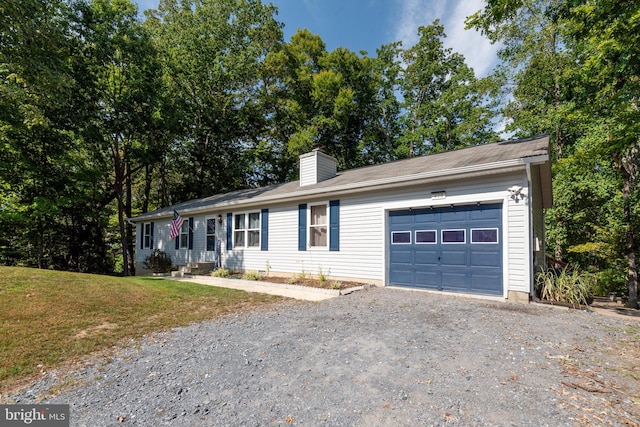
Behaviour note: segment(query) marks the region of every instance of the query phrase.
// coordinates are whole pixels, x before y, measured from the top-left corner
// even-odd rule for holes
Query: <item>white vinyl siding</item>
[[[300,156],[300,186],[312,185],[335,176],[337,171],[335,159],[319,151],[313,151],[313,152]]]
[[[452,203],[459,204],[473,204],[478,201],[491,202],[503,202],[507,196],[507,189],[513,181],[520,182],[522,175],[513,173],[506,176],[489,177],[460,183],[456,186],[438,184],[431,188],[415,188],[403,192],[395,190],[348,197],[335,196],[340,202],[340,252],[320,251],[298,251],[297,241],[298,203],[274,206],[269,206],[269,251],[244,252],[242,258],[223,250],[223,265],[229,268],[248,270],[265,270],[268,262],[270,272],[317,274],[320,268],[331,277],[352,278],[382,284],[386,282],[386,210],[425,206],[434,202],[430,198],[430,191],[446,187],[447,197],[441,204],[447,206]],[[324,203],[324,201],[307,200],[307,209],[314,205]],[[508,283],[505,277],[505,288]]]
[[[526,178],[522,178],[519,182],[514,182],[523,187],[522,196],[517,199],[507,196],[506,211],[507,227],[507,245],[505,245],[508,274],[506,282],[508,286],[507,290],[529,292],[531,283],[529,260],[530,237],[529,232],[528,201],[526,200],[529,190],[526,186]]]

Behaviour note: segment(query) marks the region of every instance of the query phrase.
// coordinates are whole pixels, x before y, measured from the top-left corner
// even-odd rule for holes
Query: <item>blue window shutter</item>
[[[262,209],[261,212],[261,251],[268,251],[268,209]]]
[[[330,222],[329,227],[329,251],[339,251],[339,226],[340,222],[339,217],[340,205],[339,200],[334,200],[329,202],[329,206],[330,210],[329,217]]]
[[[179,235],[174,238],[175,245],[175,249],[178,250],[180,249],[180,235],[178,234]]]
[[[153,249],[154,247],[154,222],[151,222],[150,225],[150,249]]]
[[[140,232],[139,234],[140,238],[140,249],[144,249],[144,223],[141,223]]]
[[[227,213],[226,237],[226,246],[227,250],[232,250],[232,224],[233,226],[232,219],[232,213]]]
[[[189,217],[188,221],[189,225],[188,238],[188,249],[192,250],[193,248],[193,235],[194,219],[193,217]]]
[[[307,204],[299,204],[299,227],[298,234],[299,240],[298,251],[306,251],[306,247],[307,245],[306,241],[307,235],[306,237],[307,231]]]

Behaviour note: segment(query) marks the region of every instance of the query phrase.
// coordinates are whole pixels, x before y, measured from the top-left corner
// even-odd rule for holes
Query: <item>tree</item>
[[[258,0],[239,1],[233,0],[206,0],[186,1],[162,0],[157,11],[147,11],[146,27],[153,32],[162,60],[165,80],[170,94],[176,99],[175,106],[181,117],[180,145],[176,150],[182,155],[180,171],[182,185],[174,190],[182,200],[228,191],[248,186],[244,171],[248,168],[246,153],[262,130],[262,118],[257,99],[260,88],[260,72],[263,60],[271,48],[276,47],[282,39],[280,26],[273,18],[274,6],[264,5]]]
[[[630,303],[637,306],[636,230],[637,222],[634,190],[637,186],[639,126],[638,101],[639,78],[638,48],[639,34],[638,3],[633,1],[593,0],[491,0],[485,8],[468,19],[468,25],[480,29],[494,41],[504,43],[499,55],[507,62],[513,84],[513,100],[504,111],[513,121],[511,129],[522,134],[550,132],[555,146],[554,194],[558,207],[553,214],[551,235],[555,238],[556,260],[563,259],[564,248],[584,262],[584,254],[613,251],[615,260],[605,264],[616,265],[620,256],[626,258],[627,270],[626,279]],[[617,180],[620,197],[609,195],[605,211],[594,223],[582,214],[584,198],[573,202],[567,192],[573,186],[585,188],[597,199],[597,186],[609,188]],[[581,227],[594,231],[589,240],[573,230]],[[612,171],[614,166],[619,172],[617,179],[604,171]],[[595,170],[587,166],[599,165]],[[618,236],[617,244],[611,240]],[[588,156],[583,153],[588,146]],[[621,227],[626,231],[618,234]],[[621,201],[619,210],[616,201]]]
[[[636,256],[637,250],[636,232],[638,224],[633,194],[637,192],[640,139],[640,4],[630,0],[623,1],[603,0],[593,1],[577,0],[568,2],[565,15],[570,45],[576,52],[580,67],[575,74],[585,89],[581,94],[582,107],[608,128],[607,137],[600,140],[600,150],[611,157],[620,174],[621,190],[623,201],[623,223],[625,228],[624,251],[627,262],[626,282],[631,306],[638,307],[638,280]]]
[[[93,0],[90,4],[78,4],[78,39],[83,53],[77,64],[77,79],[82,81],[82,93],[87,119],[82,128],[82,135],[91,148],[95,168],[104,172],[102,179],[104,205],[115,201],[124,275],[133,274],[133,230],[127,219],[132,217],[132,198],[134,174],[142,167],[136,155],[145,151],[143,146],[149,141],[159,88],[159,65],[150,39],[137,19],[137,7],[128,0]]]
[[[379,112],[377,108],[379,85],[377,72],[374,68],[375,61],[364,53],[359,55],[342,47],[328,53],[322,39],[306,30],[298,30],[282,48],[269,54],[266,61],[266,68],[272,71],[272,79],[266,87],[272,99],[273,119],[270,123],[270,128],[284,146],[284,153],[289,159],[288,165],[294,166],[299,155],[318,147],[336,158],[340,169],[350,168],[366,164],[361,152],[364,146],[372,144],[371,137]],[[288,176],[297,175],[297,171],[291,170]]]
[[[401,122],[402,108],[401,102],[396,95],[400,90],[402,73],[401,56],[401,42],[390,43],[377,49],[377,57],[373,59],[373,71],[377,89],[374,118],[364,139],[361,150],[364,164],[376,164],[391,161],[403,157],[399,140],[402,130]]]
[[[576,136],[575,113],[568,70],[576,65],[567,47],[560,20],[560,7],[564,0],[494,0],[488,2],[484,9],[467,18],[467,27],[479,30],[494,43],[500,43],[499,57],[503,62],[497,73],[504,79],[504,87],[507,99],[511,98],[504,109],[503,114],[510,122],[507,130],[520,135],[551,133],[556,159],[563,157],[563,149],[565,145],[574,143]]]
[[[403,52],[403,58],[406,65],[402,82],[402,93],[405,101],[404,106],[407,111],[405,117],[405,130],[401,140],[405,145],[405,156],[423,155],[432,152],[447,151],[462,147],[486,142],[497,137],[492,130],[493,113],[487,82],[478,81],[475,77],[472,69],[465,64],[463,56],[443,46],[444,28],[437,20],[432,25],[418,28],[420,39],[417,44]]]

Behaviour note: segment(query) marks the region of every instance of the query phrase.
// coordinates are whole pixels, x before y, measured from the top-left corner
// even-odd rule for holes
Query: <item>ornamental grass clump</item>
[[[247,271],[242,275],[242,279],[246,280],[250,280],[257,281],[262,279],[262,278],[259,272],[255,271]]]
[[[224,278],[229,277],[231,274],[229,270],[224,268],[218,268],[211,273],[211,276],[215,277]]]
[[[547,300],[551,302],[561,302],[569,304],[574,307],[588,304],[592,296],[593,283],[592,276],[580,273],[578,270],[567,268],[559,270],[552,269],[539,273],[536,277],[536,286],[539,295],[542,300]]]

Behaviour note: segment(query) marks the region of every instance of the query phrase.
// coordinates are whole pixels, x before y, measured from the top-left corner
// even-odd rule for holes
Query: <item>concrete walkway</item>
[[[194,276],[186,278],[181,278],[167,277],[167,279],[201,284],[243,290],[247,292],[255,292],[282,296],[300,300],[319,301],[336,297],[341,294],[339,290],[315,288],[303,286],[283,284],[271,283],[263,281],[254,281],[238,279],[233,279],[194,275]]]

